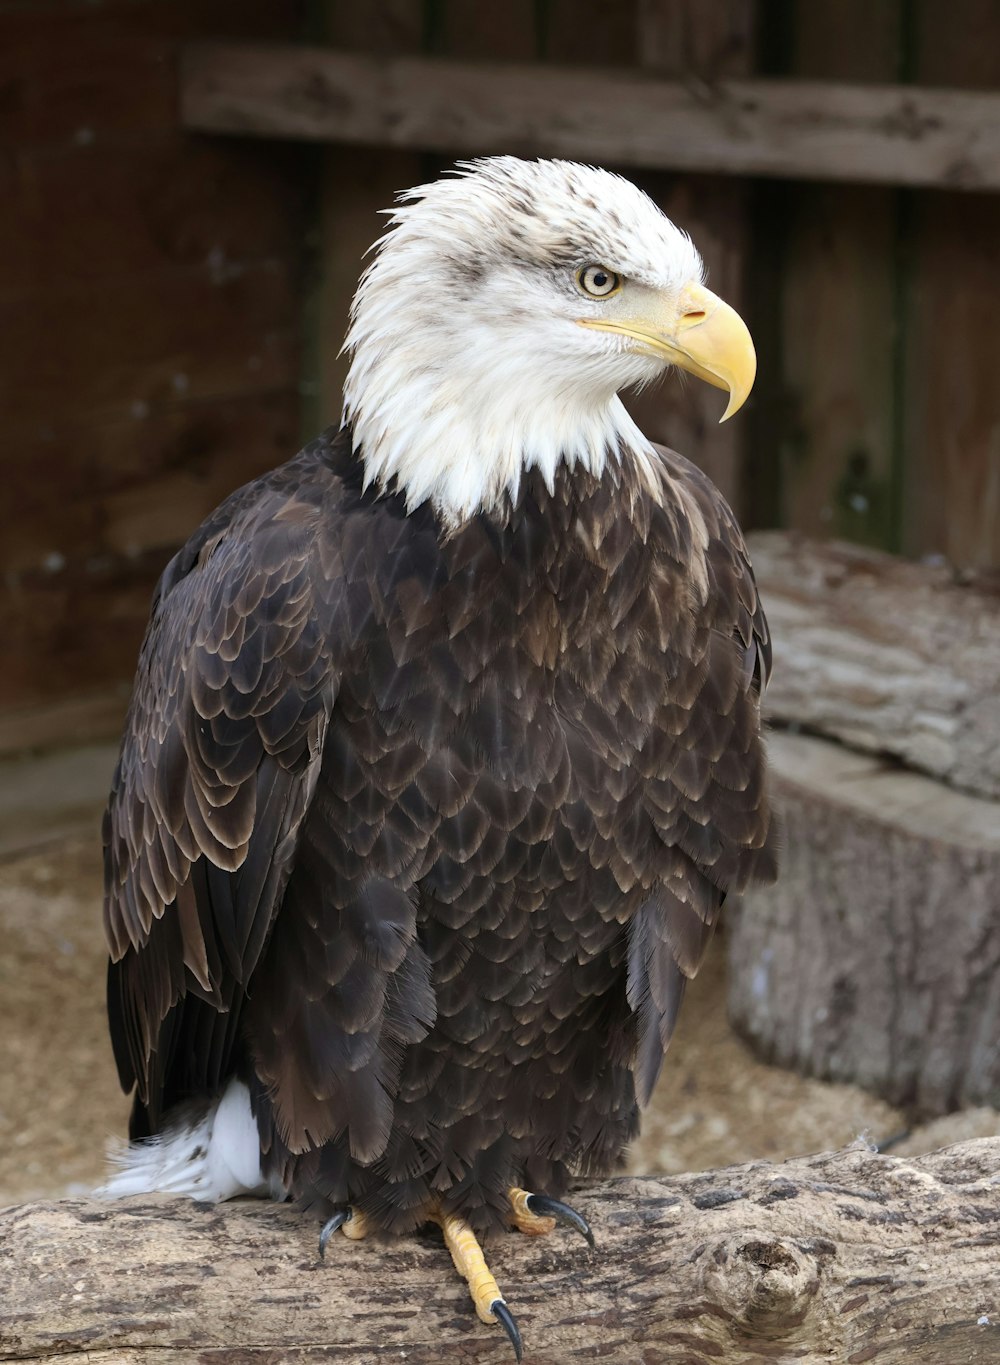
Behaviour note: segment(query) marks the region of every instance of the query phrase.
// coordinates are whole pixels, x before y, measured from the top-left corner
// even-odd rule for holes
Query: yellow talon
[[[551,1216],[541,1216],[531,1211],[527,1203],[532,1193],[516,1186],[508,1189],[508,1197],[511,1203],[513,1224],[520,1232],[530,1235],[542,1235],[550,1233],[555,1229],[556,1219]]]

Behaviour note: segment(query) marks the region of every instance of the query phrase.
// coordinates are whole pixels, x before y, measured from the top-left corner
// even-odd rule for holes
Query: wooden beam
[[[595,1228],[599,1251],[593,1255],[579,1238],[499,1236],[489,1242],[489,1259],[523,1331],[528,1360],[551,1362],[600,1358],[607,1365],[660,1361],[706,1365],[727,1361],[870,1361],[885,1365],[939,1365],[942,1361],[995,1362],[1000,1348],[997,1207],[1000,1137],[970,1142],[912,1160],[880,1156],[860,1143],[846,1150],[773,1165],[762,1162],[676,1178],[619,1179],[589,1184],[571,1197]],[[513,1354],[499,1329],[479,1323],[441,1242],[417,1235],[355,1242],[336,1236],[321,1263],[317,1253],[318,1219],[286,1206],[242,1201],[216,1207],[190,1201],[136,1198],[114,1205],[78,1200],[13,1207],[0,1214],[0,1361],[191,1365],[198,1361],[349,1361],[364,1365],[406,1358],[420,1365],[443,1361],[512,1362]]]
[[[500,151],[578,157],[614,164],[725,173],[978,189],[1000,189],[1000,95],[925,88],[807,81],[731,80],[712,84],[661,80],[647,73],[463,62],[426,58],[380,58],[297,45],[190,44],[184,52],[181,75],[181,119],[188,129],[474,154]]]

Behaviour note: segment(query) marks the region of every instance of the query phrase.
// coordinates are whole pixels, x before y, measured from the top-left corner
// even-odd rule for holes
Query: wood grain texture
[[[769,744],[774,800],[784,827],[782,877],[765,895],[750,893],[730,921],[730,1017],[766,1060],[827,1079],[857,1083],[921,1117],[1000,1100],[1000,903],[1000,804],[952,791],[927,778],[818,739],[777,733]]]
[[[901,762],[954,786],[984,797],[1000,798],[1000,702],[995,681],[1000,673],[1000,581],[993,575],[961,576],[947,565],[916,564],[846,544],[813,542],[783,533],[758,533],[750,537],[751,556],[774,639],[774,671],[764,707],[772,722],[795,726]]]
[[[680,1178],[619,1179],[583,1187],[573,1199],[597,1231],[598,1253],[559,1233],[553,1238],[498,1237],[489,1244],[489,1258],[522,1328],[529,1365],[559,1365],[598,1358],[614,1365],[716,1365],[721,1360],[903,1365],[982,1364],[998,1359],[1000,1328],[992,1321],[999,1294],[997,1184],[1000,1179],[1000,1139],[982,1139],[909,1161],[880,1156],[863,1146],[774,1165],[765,1162]],[[216,1207],[166,1199],[104,1205],[80,1200],[29,1205],[0,1212],[0,1360],[172,1365],[205,1360],[344,1362],[360,1365],[405,1358],[412,1365],[461,1360],[510,1364],[510,1347],[499,1331],[478,1323],[441,1242],[426,1235],[357,1244],[337,1237],[321,1263],[316,1250],[317,1223],[291,1208],[243,1202]]]
[[[187,46],[181,77],[182,118],[187,127],[211,131],[479,154],[492,151],[565,156],[645,167],[983,189],[1000,187],[1000,135],[996,95],[946,90],[796,81],[735,80],[708,86],[656,80],[638,73],[467,63],[429,58],[384,60],[314,48],[271,45],[208,43]]]

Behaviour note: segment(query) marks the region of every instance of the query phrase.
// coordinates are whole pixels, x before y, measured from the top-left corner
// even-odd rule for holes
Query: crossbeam
[[[204,131],[471,154],[500,152],[568,157],[624,166],[977,190],[1000,189],[1000,95],[911,86],[758,79],[731,80],[713,84],[664,80],[642,71],[478,63],[422,57],[389,59],[306,46],[225,43],[187,45],[181,66],[181,110],[184,126]]]

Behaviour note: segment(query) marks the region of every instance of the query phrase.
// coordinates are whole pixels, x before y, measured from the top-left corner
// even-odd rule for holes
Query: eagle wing
[[[231,1070],[244,994],[269,933],[292,863],[298,834],[312,797],[338,677],[324,622],[330,615],[331,579],[317,566],[317,505],[282,485],[281,471],[236,493],[207,521],[167,568],[157,588],[105,821],[105,924],[109,946],[108,1007],[115,1057],[124,1090],[138,1086],[131,1136],[157,1132],[163,1113],[186,1096],[216,1087]]]
[[[777,834],[767,800],[765,754],[760,732],[760,700],[771,671],[770,638],[745,541],[725,499],[703,473],[676,453],[660,448],[666,471],[688,505],[689,529],[703,522],[705,576],[688,639],[671,643],[667,667],[671,681],[649,745],[638,761],[645,764],[647,810],[663,844],[672,852],[658,887],[630,921],[627,998],[636,1020],[637,1048],[634,1073],[638,1102],[648,1104],[674,1027],[686,984],[701,965],[726,894],[775,877]],[[694,535],[689,548],[691,567],[700,552]]]

